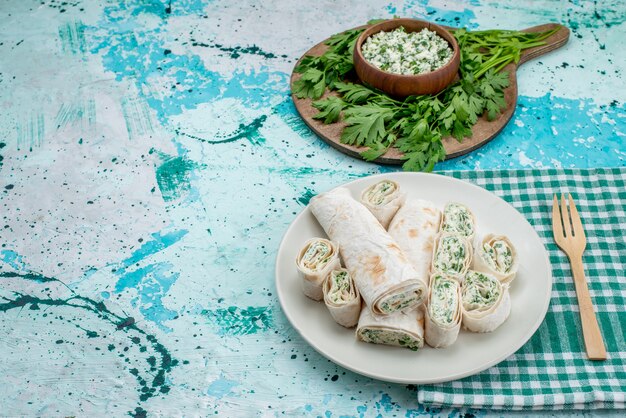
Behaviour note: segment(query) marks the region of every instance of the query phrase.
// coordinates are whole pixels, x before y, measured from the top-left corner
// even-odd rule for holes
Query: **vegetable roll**
[[[332,271],[324,282],[323,287],[324,301],[331,315],[336,322],[341,325],[349,328],[355,326],[358,322],[361,309],[361,297],[359,292],[354,283],[354,282],[347,269],[341,268]]]
[[[401,192],[399,186],[396,182],[389,180],[383,180],[363,190],[361,197],[361,201],[374,215],[386,230],[390,222],[398,210],[403,204],[405,200],[405,194]]]
[[[330,238],[338,246],[345,265],[353,278],[363,299],[375,315],[386,315],[397,311],[415,309],[425,301],[427,287],[396,243],[376,219],[372,213],[352,197],[348,189],[341,187],[314,197],[310,203],[311,211]]]
[[[470,243],[472,243],[475,233],[476,226],[475,216],[469,208],[459,203],[450,202],[444,208],[441,230],[443,232],[447,232],[457,234],[469,238]]]
[[[435,239],[432,261],[432,271],[441,273],[449,277],[453,278],[462,283],[464,277],[471,264],[472,256],[472,247],[468,238],[456,234],[446,233],[441,233]]]
[[[305,295],[314,300],[318,301],[322,300],[323,296],[322,286],[325,279],[332,270],[340,267],[340,262],[338,249],[331,241],[321,238],[312,238],[306,242],[296,258],[296,264],[301,276],[302,289]]]
[[[501,283],[510,283],[515,278],[519,265],[519,261],[516,249],[511,242],[506,236],[499,235],[487,234],[476,247],[473,259],[473,269],[477,271],[491,274],[497,278]]]
[[[437,234],[441,220],[441,211],[431,202],[423,200],[409,199],[404,204],[398,211],[389,226],[388,232],[397,243],[419,275],[419,277],[427,286],[429,279],[430,273],[429,273],[433,250],[434,240]]]
[[[498,279],[491,275],[471,270],[467,272],[461,291],[462,297],[462,318],[463,326],[470,331],[475,332],[491,332],[500,326],[509,316],[511,307],[510,298],[507,284],[502,284]]]
[[[398,312],[381,318],[373,316],[369,309],[364,308],[361,313],[358,323],[356,334],[359,340],[370,343],[404,347],[409,349],[415,351],[423,347],[424,340],[423,323],[423,318],[421,314],[421,309],[416,309],[409,312]]]
[[[430,281],[429,298],[428,304],[425,315],[425,338],[428,345],[435,348],[442,348],[452,345],[457,339],[461,324],[461,294],[459,282],[454,279],[447,277],[437,273],[433,275]]]

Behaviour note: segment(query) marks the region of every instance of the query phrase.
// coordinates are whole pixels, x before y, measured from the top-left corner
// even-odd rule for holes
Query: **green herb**
[[[405,160],[403,168],[408,171],[432,171],[436,163],[444,159],[446,154],[441,139],[450,135],[460,141],[472,135],[472,127],[483,114],[490,120],[494,120],[506,106],[504,91],[509,84],[509,75],[501,70],[512,62],[518,63],[523,50],[545,44],[544,40],[558,30],[537,33],[497,30],[471,32],[464,29],[454,30],[461,52],[460,79],[438,94],[432,95],[411,96],[401,100],[397,100],[376,89],[348,81],[354,79],[352,56],[355,43],[363,29],[348,31],[332,36],[326,43],[330,48],[320,57],[306,56],[294,71],[303,74],[294,84],[293,91],[297,98],[314,98],[313,106],[320,111],[314,117],[328,124],[343,120],[346,124],[340,139],[342,143],[368,147],[361,155],[367,161],[375,160],[393,146],[403,152]],[[340,97],[330,96],[320,100],[327,88],[338,93]]]

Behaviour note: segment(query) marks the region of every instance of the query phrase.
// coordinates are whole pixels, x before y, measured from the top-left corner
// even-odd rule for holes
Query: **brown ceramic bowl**
[[[425,21],[413,19],[391,19],[371,26],[360,35],[355,44],[353,60],[355,69],[360,80],[390,95],[402,97],[413,95],[434,94],[439,92],[448,86],[456,77],[460,61],[460,51],[457,41],[450,32],[438,25]],[[391,31],[401,26],[408,32],[418,32],[425,28],[435,32],[449,43],[453,51],[453,55],[450,61],[442,67],[434,71],[417,75],[400,75],[381,70],[368,62],[362,55],[361,48],[366,39],[376,33],[383,31]]]

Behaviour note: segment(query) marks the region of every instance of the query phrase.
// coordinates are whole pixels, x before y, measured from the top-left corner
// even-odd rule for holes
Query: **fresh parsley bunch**
[[[442,137],[452,136],[459,141],[472,135],[472,127],[483,114],[490,120],[494,120],[506,106],[504,91],[509,85],[508,73],[501,70],[511,62],[518,63],[523,50],[544,44],[544,40],[555,32],[526,33],[517,31],[495,30],[470,32],[464,29],[453,30],[461,51],[459,74],[461,79],[435,95],[410,96],[402,100],[397,100],[376,89],[349,81],[355,79],[352,57],[355,41],[364,29],[356,29],[337,34],[327,40],[328,50],[319,57],[305,56],[295,70],[302,77],[293,84],[293,93],[297,98],[314,98],[313,106],[320,111],[313,117],[328,124],[343,120],[346,124],[340,139],[342,143],[368,147],[361,155],[365,160],[372,161],[384,154],[391,147],[396,147],[404,153],[403,169],[409,171],[432,171],[436,163],[445,159]],[[320,100],[327,88],[338,93]]]

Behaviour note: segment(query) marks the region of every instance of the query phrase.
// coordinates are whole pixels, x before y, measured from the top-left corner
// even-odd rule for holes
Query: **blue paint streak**
[[[365,412],[367,412],[368,407],[365,405],[359,405],[361,406],[357,406],[357,408],[356,408],[359,415],[359,418],[363,418],[365,414]]]
[[[235,381],[226,379],[223,375],[217,380],[213,381],[207,390],[207,394],[214,397],[218,399],[222,399],[226,395],[230,394],[232,388],[239,385],[239,383]]]
[[[465,27],[470,29],[474,29],[478,26],[475,21],[475,15],[473,11],[468,9],[461,11],[453,11],[430,6],[428,0],[408,0],[399,8],[391,3],[386,7],[386,11],[391,15],[395,16],[425,19],[440,24],[456,27]],[[475,6],[479,4],[480,1],[474,0],[468,3]]]
[[[580,100],[555,97],[548,94],[540,97],[520,96],[514,117],[494,140],[470,154],[438,164],[436,170],[508,168],[553,167],[560,165],[564,167],[607,167],[624,166],[626,162],[626,151],[623,144],[626,133],[625,105],[599,106],[589,99]]]
[[[166,32],[159,27],[153,28],[135,27],[129,28],[125,19],[128,15],[151,14],[164,18],[161,5],[152,5],[148,8],[144,1],[130,1],[105,7],[103,20],[97,26],[86,28],[93,32],[94,43],[88,48],[92,54],[102,54],[102,61],[105,69],[114,73],[117,81],[128,80],[133,81],[150,107],[156,111],[157,117],[162,124],[167,125],[170,117],[195,108],[200,104],[225,98],[238,98],[244,105],[254,108],[268,107],[273,96],[288,92],[288,74],[280,72],[271,72],[265,66],[256,71],[238,70],[226,77],[217,72],[207,69],[199,56],[190,53],[179,55],[174,53],[164,54],[164,46],[168,41]],[[202,14],[204,5],[196,0],[172,4],[172,14],[178,16]],[[107,28],[105,33],[97,28]],[[154,94],[154,90],[164,92]]]
[[[174,244],[187,234],[188,230],[178,230],[163,234],[159,232],[152,234],[153,239],[145,243],[119,264],[115,272],[118,277],[115,287],[115,292],[119,293],[127,289],[132,288],[137,290],[138,296],[131,300],[132,306],[139,306],[139,310],[146,319],[152,321],[165,332],[171,332],[172,328],[166,327],[163,323],[176,317],[177,312],[169,309],[163,305],[162,300],[179,277],[179,272],[172,273],[173,264],[168,262],[151,263],[141,267],[135,266],[141,261],[153,255]]]
[[[383,393],[380,401],[376,402],[376,406],[379,411],[382,409],[385,413],[391,412],[394,408],[391,398],[388,394],[384,393]]]
[[[0,260],[7,264],[11,267],[16,270],[20,270],[24,268],[25,264],[23,260],[23,257],[16,252],[12,250],[0,250]]]
[[[186,230],[176,230],[163,235],[159,232],[152,234],[153,239],[144,243],[141,247],[133,252],[131,256],[121,262],[122,266],[117,271],[118,274],[123,274],[127,268],[150,256],[159,252],[177,242],[189,232]]]

